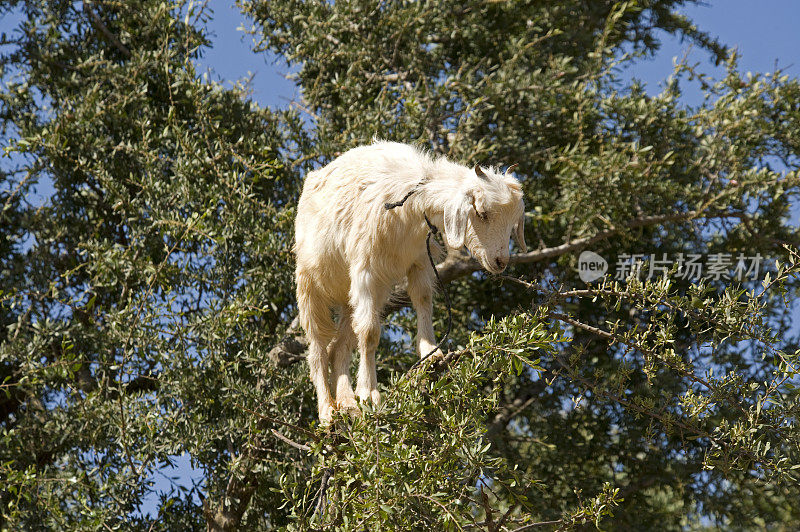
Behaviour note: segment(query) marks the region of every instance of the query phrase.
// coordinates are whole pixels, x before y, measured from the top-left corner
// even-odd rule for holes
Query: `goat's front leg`
[[[407,273],[408,283],[407,291],[416,312],[418,329],[416,343],[420,357],[424,357],[433,351],[436,346],[435,335],[432,320],[432,296],[435,276],[430,267],[425,263],[415,263]],[[437,353],[442,354],[437,348]]]
[[[355,394],[362,401],[370,400],[377,406],[380,402],[380,394],[377,389],[377,380],[375,360],[375,353],[380,337],[380,311],[388,295],[388,289],[380,285],[369,272],[361,270],[351,271],[350,303],[352,311],[352,327],[357,339],[358,349],[360,357]]]

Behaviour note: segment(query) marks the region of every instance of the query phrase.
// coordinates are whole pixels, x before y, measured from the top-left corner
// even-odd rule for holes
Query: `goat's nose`
[[[495,263],[500,270],[504,270],[506,268],[507,262],[507,261],[501,258],[495,258]]]

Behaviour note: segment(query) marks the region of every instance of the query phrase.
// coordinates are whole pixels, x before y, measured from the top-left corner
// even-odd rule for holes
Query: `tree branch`
[[[656,225],[667,222],[686,221],[700,216],[699,211],[690,211],[685,213],[678,213],[638,217],[628,221],[620,228],[613,228],[605,230],[591,236],[575,239],[560,245],[537,250],[526,253],[515,254],[510,257],[510,263],[514,264],[533,263],[560,256],[594,243],[606,239],[619,233],[624,229],[630,229],[647,226]],[[446,260],[437,266],[439,272],[443,282],[448,282],[478,270],[482,267],[473,259],[465,260],[455,256],[449,256]]]
[[[226,488],[224,500],[218,506],[216,510],[212,508],[207,499],[203,501],[203,512],[206,519],[208,532],[225,532],[238,529],[243,515],[256,488],[256,484],[247,474],[242,478],[233,473]]]
[[[486,437],[494,441],[497,435],[507,427],[508,423],[540,397],[545,387],[545,382],[543,378],[536,381],[532,381],[518,389],[518,393],[498,408],[488,421],[487,426]],[[497,443],[499,447],[499,441]]]
[[[307,348],[307,342],[302,336],[298,317],[295,317],[291,323],[284,336],[268,353],[268,358],[272,361],[274,365],[281,368],[290,366],[304,359],[305,357],[304,352]]]
[[[311,448],[307,445],[296,442],[290,439],[275,429],[271,429],[272,434],[282,441],[295,448],[302,451],[306,452],[310,452]]]
[[[91,7],[92,1],[84,0],[83,5],[84,12],[88,15],[91,20],[93,26],[116,48],[128,59],[132,57],[130,50],[119,40],[117,36],[113,34],[94,11]]]

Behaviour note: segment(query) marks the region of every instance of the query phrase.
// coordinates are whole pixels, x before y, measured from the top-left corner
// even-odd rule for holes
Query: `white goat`
[[[524,250],[524,209],[520,184],[512,177],[475,166],[474,170],[431,155],[411,146],[392,142],[378,142],[348,151],[323,168],[307,174],[298,206],[296,220],[296,276],[299,317],[309,343],[308,361],[311,379],[316,389],[319,419],[328,423],[336,409],[358,410],[356,399],[379,403],[374,355],[380,336],[380,314],[394,286],[407,276],[407,291],[417,314],[417,349],[423,357],[436,347],[432,319],[432,291],[435,277],[426,252],[427,216],[443,233],[446,246],[460,250],[465,244],[483,267],[493,273],[503,272],[509,260],[509,238],[513,229],[518,246]],[[355,395],[348,374],[352,350],[357,345],[360,356]],[[390,210],[385,205],[407,198],[403,205]],[[334,308],[340,313],[337,325],[331,316]],[[335,387],[335,403],[330,388]]]

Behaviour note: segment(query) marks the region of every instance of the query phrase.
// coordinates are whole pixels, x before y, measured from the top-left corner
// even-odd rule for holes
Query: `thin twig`
[[[453,520],[458,529],[463,532],[463,528],[458,521],[451,511],[444,505],[440,502],[433,498],[427,495],[419,493],[412,493],[411,496],[425,499],[430,501],[437,505],[447,513]]]
[[[552,525],[557,525],[562,523],[564,519],[559,519],[561,520],[545,521],[533,523],[515,529],[511,532],[520,532],[538,527]]]
[[[263,420],[273,422],[298,431],[303,433],[308,436],[318,441],[318,439],[315,433],[306,429],[293,424],[289,423],[283,421],[252,410],[237,402],[236,406],[252,414],[257,416]]]
[[[128,59],[132,57],[130,50],[113,34],[94,11],[91,7],[92,1],[84,0],[83,5],[84,10],[91,20],[96,29],[100,31],[110,43],[122,53]]]
[[[316,498],[315,508],[313,516],[322,511],[325,503],[326,493],[328,486],[330,478],[332,475],[333,469],[329,467],[325,471],[322,478],[319,491]]]
[[[275,429],[274,428],[270,431],[278,438],[291,446],[303,451],[310,452],[311,448],[307,445],[295,442],[284,435]]]

